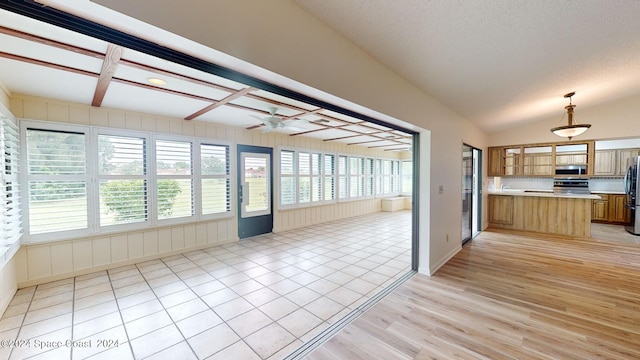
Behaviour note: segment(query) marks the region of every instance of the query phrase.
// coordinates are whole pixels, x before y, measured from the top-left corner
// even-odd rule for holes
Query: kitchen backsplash
[[[553,178],[523,177],[488,177],[489,191],[501,189],[501,185],[513,189],[547,190],[553,190]],[[589,185],[590,191],[613,192],[624,192],[623,182],[623,178],[594,178],[589,180]]]

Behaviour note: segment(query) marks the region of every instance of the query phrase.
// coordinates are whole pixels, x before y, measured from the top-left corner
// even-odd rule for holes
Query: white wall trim
[[[150,255],[127,260],[74,271],[65,273],[59,274],[18,282],[17,288],[22,288],[41,284],[45,283],[93,273],[144,262],[152,260],[159,259],[175,255],[188,253],[193,251],[220,246],[232,243],[236,243],[240,240],[236,238],[234,239],[227,240],[214,244],[202,244],[187,248],[179,249]]]
[[[462,246],[460,245],[459,247],[455,248],[446,255],[432,266],[429,267],[429,271],[428,275],[430,276],[432,275],[444,265],[460,251],[462,250]]]

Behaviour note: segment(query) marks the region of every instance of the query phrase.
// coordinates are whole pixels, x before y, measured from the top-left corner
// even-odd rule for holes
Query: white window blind
[[[310,192],[311,202],[318,202],[322,200],[321,171],[321,154],[317,153],[311,153],[310,180]]]
[[[400,162],[396,160],[392,160],[391,163],[391,193],[396,194],[400,192]]]
[[[0,201],[3,205],[0,214],[0,224],[1,228],[0,239],[0,256],[8,252],[14,244],[19,243],[22,233],[22,229],[20,207],[20,197],[18,177],[19,171],[19,152],[20,148],[18,127],[16,120],[0,114],[0,147],[2,150],[0,157],[2,164],[2,172],[0,172]]]
[[[412,194],[413,172],[413,162],[410,160],[406,160],[401,162],[401,192],[404,194]]]
[[[160,140],[159,139],[155,141],[156,167],[156,207],[158,219],[171,219],[194,216],[193,179],[192,143],[188,141]]]
[[[48,232],[84,229],[88,227],[87,194],[87,177],[85,133],[50,130],[27,129],[26,133],[29,217],[29,229],[31,234],[39,234]]]
[[[366,158],[364,161],[364,196],[370,196],[374,195],[374,176],[375,172],[374,167],[374,159],[370,158]]]
[[[230,173],[229,145],[200,144],[201,189],[202,214],[206,215],[213,214],[229,213],[231,210],[231,201],[230,186],[231,182]]]
[[[338,158],[338,173],[337,171],[338,179],[338,199],[344,199],[349,197],[348,181],[349,165],[347,161],[349,157],[340,155]]]
[[[307,203],[311,201],[311,161],[310,156],[312,154],[305,152],[298,153],[299,193],[299,203]]]
[[[106,134],[98,134],[98,166],[99,186],[100,226],[119,225],[148,221],[148,181],[146,149],[146,137],[134,137]]]
[[[280,153],[280,204],[283,205],[290,205],[295,204],[297,200],[296,179],[295,151],[283,150]]]
[[[324,184],[324,200],[326,201],[335,199],[336,194],[335,191],[335,155],[326,154],[323,156],[324,160],[323,178]]]

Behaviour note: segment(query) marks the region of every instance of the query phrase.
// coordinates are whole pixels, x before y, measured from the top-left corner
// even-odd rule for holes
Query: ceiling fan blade
[[[268,119],[270,118],[262,118],[258,116],[253,115],[249,115],[252,117],[260,121],[265,124],[268,124],[269,123]]]

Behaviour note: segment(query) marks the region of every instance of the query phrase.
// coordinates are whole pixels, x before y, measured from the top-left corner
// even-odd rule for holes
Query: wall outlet
[[[443,185],[440,185],[438,189],[439,193],[439,194],[443,194],[444,190],[444,189]]]
[[[449,236],[450,235],[446,234],[446,242],[449,242]]]

